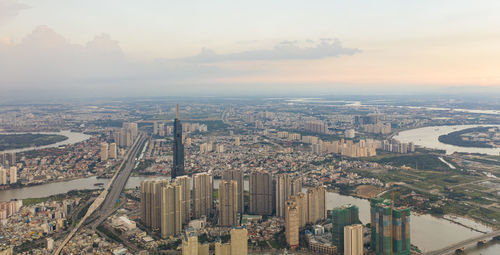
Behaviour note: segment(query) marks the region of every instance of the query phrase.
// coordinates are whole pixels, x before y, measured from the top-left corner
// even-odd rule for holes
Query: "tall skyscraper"
[[[143,223],[146,227],[151,227],[151,181],[143,181],[142,180],[140,190],[141,188],[141,204],[140,208],[141,212],[141,219]]]
[[[7,185],[7,170],[0,166],[0,185]]]
[[[219,197],[219,226],[235,226],[239,225],[239,221],[237,215],[238,206],[237,189],[237,182],[231,180],[227,181],[222,179],[219,183],[219,189],[218,193]]]
[[[176,178],[177,176],[181,176],[185,174],[184,171],[184,149],[182,141],[183,137],[182,136],[182,125],[180,119],[179,106],[177,103],[176,110],[176,117],[174,121],[174,131],[173,154],[173,162],[171,174],[172,179]]]
[[[106,161],[108,158],[108,154],[109,150],[108,147],[108,143],[104,142],[101,143],[101,148],[100,155],[101,161]]]
[[[230,232],[231,240],[231,255],[235,254],[242,255],[247,255],[248,253],[248,232],[245,226],[242,227],[232,228]]]
[[[169,180],[146,180],[141,183],[141,218],[145,226],[153,229],[154,230],[160,230],[161,226],[161,217],[162,195],[162,188],[170,184]]]
[[[298,193],[301,192],[302,184],[300,179],[292,179],[289,174],[279,174],[276,178],[275,192],[275,196],[276,216],[281,217],[285,217],[285,204],[289,197]]]
[[[10,179],[9,183],[12,184],[17,183],[17,169],[18,171],[17,167],[13,166],[10,167],[9,175],[9,179]]]
[[[170,184],[168,180],[156,180],[151,182],[151,200],[150,198],[151,203],[151,210],[150,208],[151,216],[151,228],[154,230],[160,230],[161,226],[161,215],[162,193],[162,188]]]
[[[289,197],[288,201],[294,201],[298,208],[299,226],[299,228],[302,228],[306,226],[308,217],[307,214],[308,213],[307,206],[307,201],[306,197],[304,193],[298,193],[294,195]]]
[[[342,253],[344,250],[344,227],[346,226],[360,223],[359,218],[359,210],[357,206],[351,205],[347,205],[345,206],[332,209],[332,241],[333,245],[337,246],[339,253]]]
[[[109,158],[114,159],[118,158],[117,157],[117,147],[116,143],[110,143],[109,150]]]
[[[215,244],[215,254],[218,255],[231,255],[231,244],[229,243],[222,243],[220,238],[217,238]]]
[[[182,255],[198,255],[198,247],[199,249],[198,236],[193,232],[185,232],[184,234],[183,232],[182,245]]]
[[[249,211],[251,214],[264,215],[271,215],[273,210],[272,206],[273,200],[273,192],[272,175],[268,172],[255,171],[250,174],[250,202]]]
[[[198,173],[193,175],[193,218],[199,218],[204,215],[208,217],[212,214],[213,198],[213,176],[207,173]]]
[[[344,237],[344,245],[343,243],[344,251],[344,255],[363,255],[363,226],[360,224],[356,224],[352,225],[349,225],[344,227],[343,235]]]
[[[0,164],[4,166],[4,167],[13,166],[16,164],[16,153],[14,152],[6,153],[4,152],[0,154]]]
[[[285,211],[285,232],[286,240],[288,244],[291,248],[295,248],[298,247],[299,243],[299,226],[300,222],[299,215],[299,207],[296,202],[297,201],[292,200],[288,200],[287,202],[286,200]]]
[[[326,219],[326,190],[322,185],[317,187],[307,189],[307,202],[308,218],[307,222],[313,224],[320,220]]]
[[[12,152],[8,155],[10,156],[9,161],[10,166],[14,166],[16,163],[16,153],[14,152]]]
[[[179,234],[182,229],[183,210],[182,201],[182,186],[177,184],[173,183],[175,184],[170,184],[162,188],[161,219],[161,234],[162,238],[166,238],[170,236]]]
[[[124,122],[118,134],[115,135],[115,141],[118,145],[122,147],[126,147],[131,146],[135,138],[137,137],[138,133],[138,127],[137,123],[131,122]]]
[[[377,255],[407,255],[411,254],[410,227],[410,209],[406,207],[394,207],[392,201],[377,197],[371,199],[371,250]]]
[[[238,198],[238,204],[237,209],[238,207],[238,213],[243,214],[244,212],[244,178],[243,171],[239,170],[229,170],[223,172],[223,179],[226,180],[233,180],[237,182],[238,188],[237,186],[238,192],[237,196]]]
[[[5,166],[6,166],[7,160],[8,162],[7,155],[5,152],[1,152],[3,153],[0,153],[0,165]]]
[[[182,203],[181,201],[182,211],[182,223],[186,223],[190,220],[191,216],[190,214],[191,210],[191,178],[188,176],[178,176],[173,182],[180,186],[181,186],[181,196]]]

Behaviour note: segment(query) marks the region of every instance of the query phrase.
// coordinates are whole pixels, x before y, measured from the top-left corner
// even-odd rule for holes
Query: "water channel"
[[[69,138],[63,141],[47,145],[35,147],[28,147],[24,148],[1,151],[0,152],[4,152],[8,153],[13,152],[20,152],[32,150],[37,149],[49,148],[56,147],[64,145],[73,144],[84,141],[90,138],[91,136],[92,135],[83,134],[85,133],[72,132],[68,130],[62,130],[64,131],[56,132],[27,132],[5,133],[0,133],[1,134],[28,134],[26,133],[36,134],[60,135],[67,137],[67,138]]]
[[[439,142],[438,137],[442,135],[461,130],[471,128],[483,126],[485,127],[490,126],[495,126],[500,127],[500,125],[453,125],[451,126],[433,126],[414,129],[403,131],[393,137],[398,141],[406,143],[412,142],[416,145],[428,148],[435,149],[445,150],[447,154],[451,154],[455,152],[475,153],[479,153],[491,155],[500,155],[500,148],[487,148],[465,147],[458,146],[446,144]]]

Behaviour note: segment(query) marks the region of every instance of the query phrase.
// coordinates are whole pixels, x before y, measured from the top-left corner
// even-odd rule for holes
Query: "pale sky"
[[[400,90],[419,88],[428,89],[459,86],[498,88],[500,83],[500,1],[425,0],[413,1],[390,0],[340,1],[329,0],[301,1],[289,0],[217,1],[173,0],[169,1],[103,0],[0,0],[0,92],[35,90],[80,91],[109,93],[120,90],[123,95],[137,93],[152,94],[176,91],[182,95],[185,88],[210,90],[211,86],[233,90],[249,90],[248,86],[265,87],[279,91],[293,86],[332,89],[343,88],[388,87]]]

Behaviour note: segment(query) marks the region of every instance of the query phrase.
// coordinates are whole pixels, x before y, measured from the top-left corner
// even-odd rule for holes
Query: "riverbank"
[[[479,222],[473,219],[456,215],[449,214],[451,215],[443,215],[442,218],[449,221],[467,228],[484,234],[494,231],[494,229],[485,225],[481,222]]]
[[[4,191],[20,189],[38,186],[44,185],[57,183],[64,182],[86,178],[95,177],[100,179],[99,176],[95,175],[89,175],[85,176],[79,176],[68,178],[61,179],[57,180],[52,180],[47,182],[41,183],[27,183],[29,184],[15,183],[17,184],[12,186],[8,185],[4,187],[8,187],[4,189],[0,189],[0,190]],[[102,178],[105,179],[109,179],[107,178]]]
[[[477,140],[466,140],[463,136],[467,134],[474,133],[488,133],[491,127],[478,126],[480,127],[469,128],[457,131],[442,135],[438,137],[439,142],[446,144],[453,145],[461,147],[466,147],[489,148],[494,148],[496,147],[489,143],[492,142],[483,137],[484,140],[479,141]]]
[[[485,127],[500,127],[500,124],[476,124],[474,125],[452,125],[430,126],[400,131],[393,138],[400,142],[407,143],[411,142],[418,146],[425,148],[442,150],[446,151],[446,154],[452,154],[455,152],[484,154],[498,156],[500,152],[500,148],[488,148],[466,147],[457,146],[443,143],[439,141],[439,136],[470,128]]]
[[[47,148],[59,147],[60,146],[78,143],[87,140],[93,136],[86,134],[77,132],[73,132],[69,130],[64,130],[57,132],[26,132],[0,133],[0,134],[28,134],[28,133],[32,134],[53,135],[57,135],[64,136],[68,138],[63,141],[57,142],[52,144],[40,146],[35,146],[18,149],[12,149],[1,151],[0,152],[9,153],[13,152],[17,153],[26,151],[37,150]]]
[[[35,134],[31,133],[19,134],[14,133],[12,134],[0,134],[0,151],[3,151],[15,149],[22,149],[32,147],[37,148],[37,147],[49,145],[64,141],[70,138],[66,136],[57,134]]]

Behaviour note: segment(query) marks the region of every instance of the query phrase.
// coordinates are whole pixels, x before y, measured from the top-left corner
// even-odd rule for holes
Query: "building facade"
[[[299,208],[295,201],[291,200],[286,201],[285,214],[285,233],[287,244],[293,249],[299,246]]]
[[[182,125],[180,120],[179,105],[176,105],[176,117],[174,121],[174,135],[173,150],[172,148],[173,154],[173,163],[171,173],[172,180],[178,176],[181,176],[185,174],[184,167],[184,151],[183,142],[182,129]]]
[[[331,223],[332,221],[332,243],[337,246],[338,251],[341,253],[344,251],[344,234],[345,230],[344,229],[346,226],[360,223],[359,216],[359,207],[352,205],[348,205],[332,209]]]
[[[392,201],[377,197],[371,199],[371,250],[377,255],[407,255],[411,254],[410,225],[410,209],[406,207],[394,207]]]
[[[213,176],[207,173],[198,173],[193,175],[193,218],[199,218],[204,215],[208,217],[212,214],[213,202]]]
[[[302,184],[301,180],[297,178],[293,179],[289,174],[280,174],[276,176],[275,192],[274,190],[275,196],[275,210],[276,216],[284,218],[285,216],[285,204],[289,197],[298,193],[302,191]]]
[[[317,186],[319,187],[309,188],[307,191],[306,197],[307,201],[307,223],[313,224],[317,222],[326,218],[326,189],[322,186]]]
[[[179,176],[172,182],[174,183],[180,186],[181,186],[181,192],[182,200],[181,204],[182,208],[182,222],[184,223],[188,223],[191,218],[191,214],[190,216],[191,210],[191,179],[189,176],[183,175],[185,176]]]
[[[244,178],[243,171],[239,170],[230,170],[228,171],[224,171],[222,176],[224,180],[232,180],[236,181],[238,186],[237,188],[238,194],[237,192],[238,202],[238,213],[243,214],[244,212]]]
[[[272,215],[273,209],[273,181],[271,173],[267,172],[259,171],[255,171],[250,174],[250,181],[249,183],[250,187],[249,212],[250,214],[265,215]]]
[[[349,225],[344,227],[344,234],[343,232],[344,240],[343,248],[344,250],[344,255],[363,255],[363,226],[360,224],[356,224],[352,225]]]
[[[169,184],[162,188],[161,219],[161,234],[162,238],[167,238],[174,235],[180,234],[182,230],[183,209],[182,202],[182,188],[180,185],[173,183],[175,184]]]
[[[237,216],[238,207],[237,188],[237,182],[231,180],[227,181],[222,179],[219,183],[219,226],[235,226],[239,225],[239,220]]]

